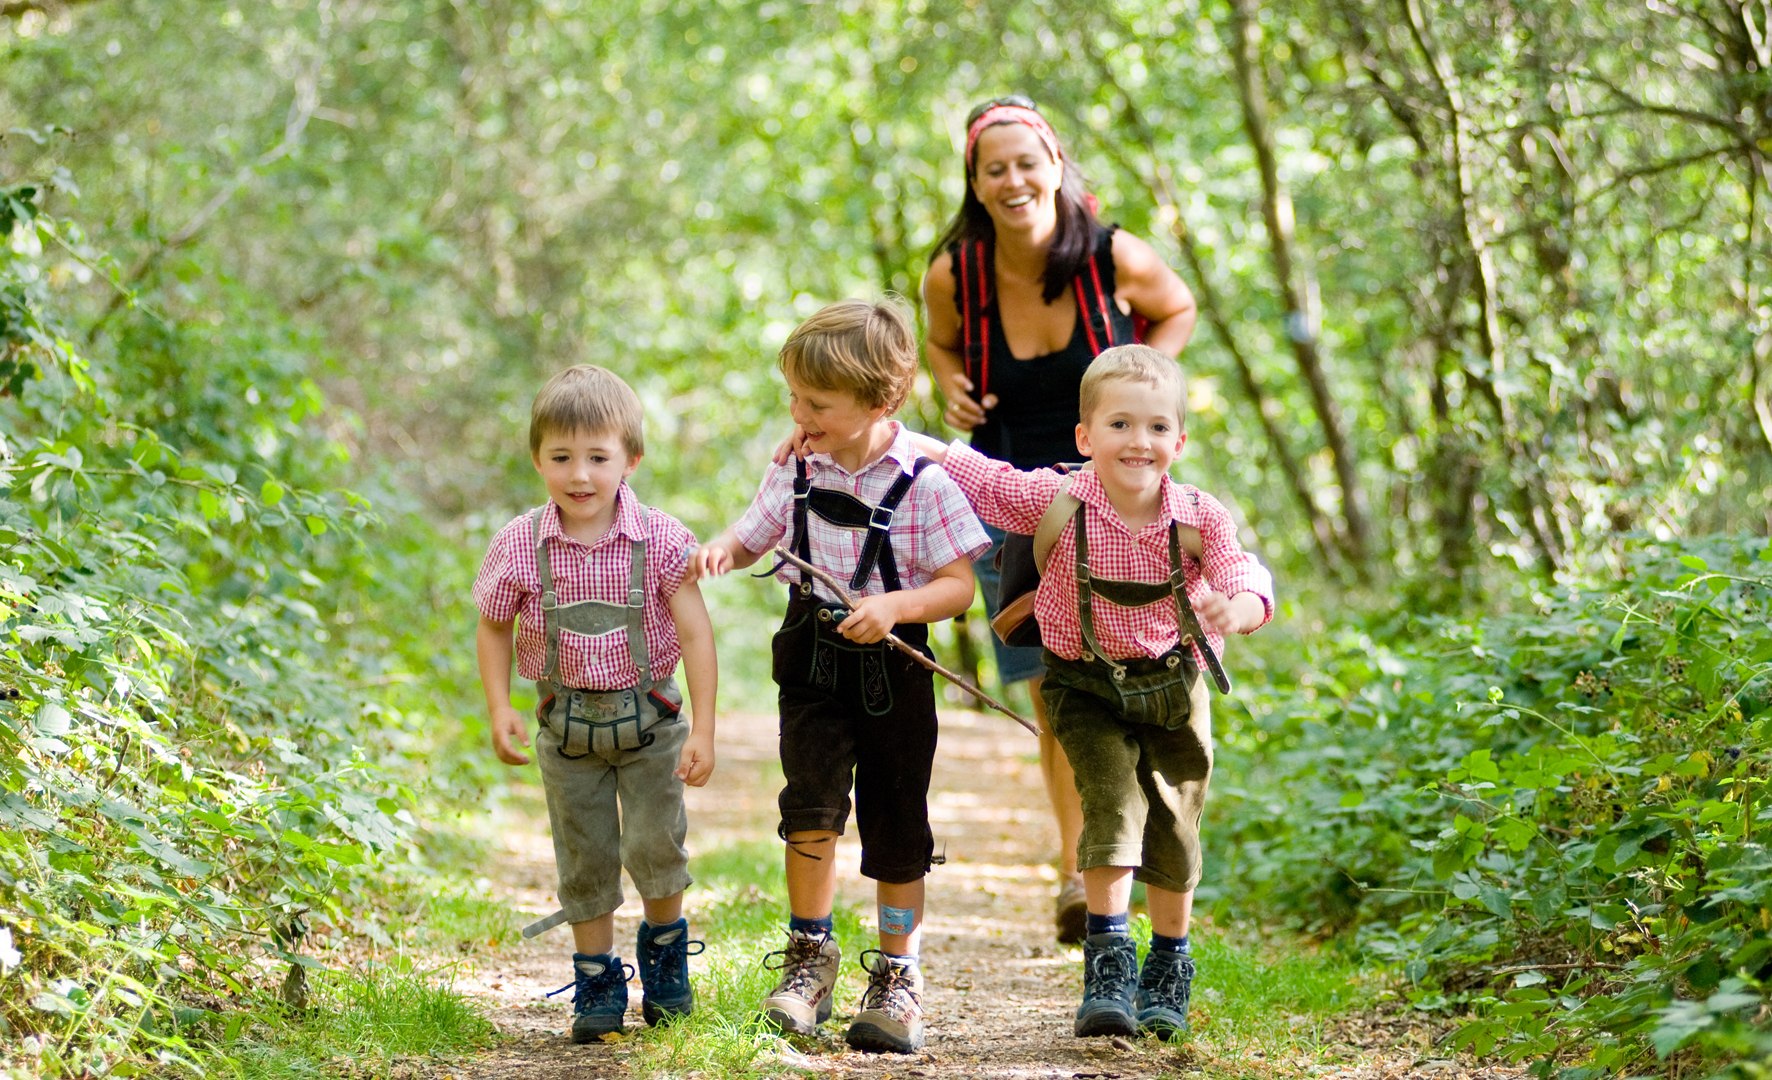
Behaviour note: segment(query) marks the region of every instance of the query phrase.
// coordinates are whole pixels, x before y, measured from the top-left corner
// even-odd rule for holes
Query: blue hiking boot
[[[572,1041],[579,1044],[592,1042],[602,1035],[623,1030],[623,1019],[628,1003],[627,980],[633,976],[633,969],[622,963],[619,958],[608,955],[593,956],[574,952],[573,959],[575,971],[575,981],[550,993],[549,998],[570,989],[574,990],[573,1002]]]
[[[680,918],[674,922],[655,927],[642,921],[639,928],[636,955],[643,992],[642,1009],[646,1024],[654,1026],[665,1020],[690,1014],[693,1010],[694,996],[688,973],[688,957],[703,952],[704,943],[688,939],[686,918]]]
[[[1195,966],[1191,955],[1181,952],[1151,950],[1146,956],[1135,999],[1137,1025],[1140,1031],[1156,1035],[1160,1039],[1167,1040],[1187,1033],[1189,1029],[1187,1017]]]
[[[1130,1036],[1137,1030],[1133,1002],[1139,979],[1137,947],[1127,934],[1091,934],[1084,939],[1084,995],[1075,1017],[1073,1033],[1079,1037],[1114,1036]]]

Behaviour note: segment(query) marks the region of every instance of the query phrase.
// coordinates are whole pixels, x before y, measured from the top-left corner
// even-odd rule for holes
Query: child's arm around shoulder
[[[942,443],[929,436],[907,430],[910,440],[918,452],[940,465],[964,495],[979,518],[988,524],[1007,531],[1031,534],[1060,489],[1062,474],[1052,469],[1019,470],[1007,462],[990,458],[962,442]]]

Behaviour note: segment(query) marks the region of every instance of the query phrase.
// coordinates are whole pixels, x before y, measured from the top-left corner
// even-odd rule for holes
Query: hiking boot
[[[840,948],[828,934],[813,936],[790,931],[788,949],[768,954],[764,959],[765,966],[783,972],[779,983],[763,1003],[765,1018],[788,1034],[812,1034],[818,1025],[829,1019],[833,1005],[833,994],[840,963]],[[781,957],[779,963],[769,963],[775,957]]]
[[[914,1053],[924,1045],[923,1014],[920,1001],[924,986],[923,977],[917,960],[889,957],[877,950],[868,950],[860,957],[862,965],[869,973],[869,981],[858,1011],[847,1030],[846,1041],[854,1049],[872,1052]]]
[[[1086,935],[1087,906],[1083,882],[1079,874],[1067,878],[1060,886],[1055,900],[1055,920],[1058,942],[1064,944],[1080,944]]]
[[[680,918],[674,922],[654,927],[642,920],[639,928],[636,955],[643,992],[642,1011],[646,1024],[654,1026],[666,1019],[689,1015],[693,1011],[694,996],[688,973],[687,957],[703,952],[704,943],[687,939],[687,919]]]
[[[623,1030],[623,1017],[628,1003],[627,980],[633,976],[633,969],[622,963],[619,958],[608,955],[592,956],[574,952],[575,981],[546,995],[552,997],[569,989],[574,989],[573,1003],[572,1042],[580,1044],[592,1042],[602,1035]]]
[[[1153,1034],[1164,1040],[1187,1033],[1189,1029],[1187,1017],[1192,981],[1196,970],[1193,960],[1188,953],[1152,950],[1147,954],[1140,977],[1135,999],[1137,1025],[1140,1031]]]
[[[1075,1016],[1074,1034],[1079,1037],[1110,1036],[1129,1036],[1135,1033],[1136,1022],[1132,1005],[1139,979],[1137,949],[1128,934],[1091,934],[1084,939],[1084,996]]]

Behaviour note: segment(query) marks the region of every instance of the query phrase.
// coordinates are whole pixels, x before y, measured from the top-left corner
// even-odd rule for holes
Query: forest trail
[[[847,1050],[840,1036],[855,1003],[840,991],[836,1014],[812,1049],[780,1043],[774,1056],[781,1074],[850,1077],[974,1077],[1017,1080],[1175,1076],[1202,1071],[1201,1049],[1149,1040],[1075,1039],[1069,1029],[1080,986],[1080,951],[1054,942],[1050,927],[1056,875],[1049,858],[1054,841],[1031,737],[1002,716],[946,708],[930,801],[937,846],[948,858],[929,877],[924,947],[928,1045],[919,1056],[867,1055]],[[567,997],[543,998],[566,980],[566,931],[560,930],[492,952],[463,975],[456,988],[484,1007],[506,1041],[478,1057],[424,1070],[431,1080],[491,1080],[646,1076],[624,1060],[635,1040],[575,1047],[566,1037]],[[694,854],[772,836],[776,818],[775,717],[733,714],[720,719],[718,768],[708,787],[690,791],[690,850]],[[1307,1060],[1245,1062],[1250,1075],[1369,1080],[1422,1076],[1454,1080],[1519,1076],[1521,1070],[1479,1067],[1440,1058],[1419,1028],[1367,1020],[1336,1027],[1336,1042]],[[502,898],[527,918],[553,910],[553,862],[544,819],[504,823],[504,849],[488,874]],[[859,853],[852,828],[840,845],[838,904],[858,904],[872,918],[872,887],[855,873]],[[1196,987],[1193,1021],[1205,1033],[1224,997],[1204,974]],[[617,942],[631,945],[640,916],[639,903],[626,881],[628,902],[617,914]],[[637,979],[632,986],[628,1031],[642,1030]],[[844,941],[844,964],[852,967],[862,943]],[[697,894],[691,889],[687,906],[693,927]],[[779,885],[764,892],[785,908]]]

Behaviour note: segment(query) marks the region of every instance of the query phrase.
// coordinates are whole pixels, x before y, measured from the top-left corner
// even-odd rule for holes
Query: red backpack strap
[[[979,241],[958,242],[950,246],[949,252],[956,276],[956,304],[961,321],[962,355],[965,374],[974,384],[974,398],[981,400],[985,395],[989,377],[990,347],[990,292],[987,260],[989,256],[986,243]]]
[[[1094,246],[1088,264],[1072,279],[1091,352],[1095,355],[1121,342],[1116,341],[1109,306],[1113,301],[1104,290],[1100,259],[1112,257],[1111,239],[1112,233],[1110,229]],[[1111,271],[1106,277],[1112,278]]]

